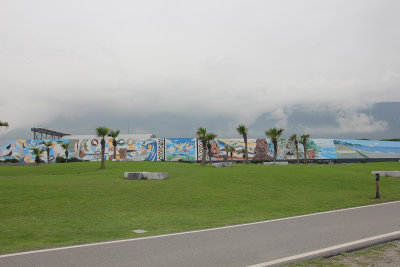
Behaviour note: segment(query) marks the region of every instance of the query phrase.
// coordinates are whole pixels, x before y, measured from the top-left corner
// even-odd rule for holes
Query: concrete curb
[[[329,257],[337,255],[343,252],[350,252],[362,249],[376,245],[400,239],[400,231],[396,231],[389,233],[385,234],[371,237],[338,245],[325,248],[296,255],[257,264],[249,266],[247,267],[254,267],[277,266],[293,263],[299,261],[313,259],[321,257]]]

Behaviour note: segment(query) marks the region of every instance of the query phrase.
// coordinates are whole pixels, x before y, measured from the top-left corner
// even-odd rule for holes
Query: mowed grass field
[[[4,253],[91,242],[144,236],[244,223],[375,203],[375,177],[369,173],[373,170],[400,170],[400,162],[339,165],[291,165],[287,166],[235,165],[231,168],[213,168],[209,166],[202,167],[198,164],[159,162],[106,162],[106,169],[101,171],[99,162],[57,164],[34,166],[0,166],[0,253]],[[400,178],[381,177],[381,201],[400,200]],[[123,171],[142,171],[169,172],[169,179],[160,181],[140,180],[124,180]],[[143,229],[149,232],[145,234],[132,233],[133,229]]]

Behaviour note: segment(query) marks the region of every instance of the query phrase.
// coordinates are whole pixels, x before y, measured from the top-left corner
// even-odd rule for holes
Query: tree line
[[[208,154],[210,165],[212,162],[212,151],[211,151],[214,140],[218,135],[214,133],[208,133],[205,127],[199,127],[197,130],[196,135],[202,144],[203,150],[201,165],[203,167],[206,163],[206,155]],[[296,151],[296,155],[297,163],[299,163],[298,143],[302,144],[304,149],[304,163],[307,164],[307,155],[306,150],[307,142],[311,134],[302,134],[299,139],[296,134],[292,134],[288,140],[295,145]],[[271,139],[273,145],[274,151],[273,161],[276,162],[277,157],[278,145],[278,140],[284,131],[284,128],[277,128],[273,127],[265,131],[265,135]],[[247,164],[249,163],[248,156],[248,129],[245,125],[241,124],[236,129],[237,131],[243,138],[245,146],[241,152],[244,154],[245,162]],[[232,158],[235,147],[226,144],[225,150],[228,156],[229,152]]]

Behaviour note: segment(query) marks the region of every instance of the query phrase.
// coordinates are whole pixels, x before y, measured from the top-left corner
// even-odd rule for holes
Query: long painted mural
[[[400,158],[400,142],[388,141],[339,139],[308,139],[305,152],[302,143],[298,145],[297,151],[294,143],[281,138],[278,142],[277,160],[294,160],[298,156],[302,160],[306,152],[308,159],[337,159]],[[106,139],[105,160],[150,161],[193,161],[200,160],[204,152],[202,145],[196,138],[152,138],[146,139],[118,138],[114,156],[114,146],[111,138]],[[73,139],[53,140],[49,148],[49,162],[55,162],[57,157],[65,157],[65,150],[61,144],[65,143],[69,144],[68,150],[69,158],[74,158],[91,161],[99,161],[101,157],[101,148],[100,139],[83,139]],[[46,140],[0,140],[0,160],[15,159],[24,163],[34,163],[36,159],[32,149],[37,148],[42,151],[39,156],[41,160],[47,162]],[[213,161],[234,160],[244,160],[244,141],[240,139],[217,139],[212,143],[211,156]],[[248,139],[248,155],[250,160],[273,160],[273,143],[267,139]],[[227,146],[235,147],[231,154],[226,150]]]

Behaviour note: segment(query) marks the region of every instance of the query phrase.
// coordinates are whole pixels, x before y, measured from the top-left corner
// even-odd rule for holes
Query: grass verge
[[[306,266],[313,267],[323,267],[327,266],[331,267],[356,266],[400,266],[400,244],[399,240],[394,241],[382,244],[349,253],[342,253],[338,255],[326,258],[320,258],[293,263],[285,266],[290,267],[302,267]]]
[[[399,164],[394,162],[339,165],[296,165],[282,166],[236,165],[231,168],[212,168],[208,166],[202,167],[197,164],[189,164],[162,162],[106,162],[106,169],[101,170],[98,162],[86,162],[82,163],[57,164],[34,166],[0,166],[0,253],[4,253],[106,240],[144,236],[131,231],[135,229],[143,229],[149,232],[143,235],[152,235],[250,222],[370,204],[400,199],[400,178],[381,177],[381,200],[375,201],[375,178],[369,173],[373,170],[399,170]],[[143,171],[168,172],[170,178],[162,181],[128,181],[123,179],[123,171]]]

